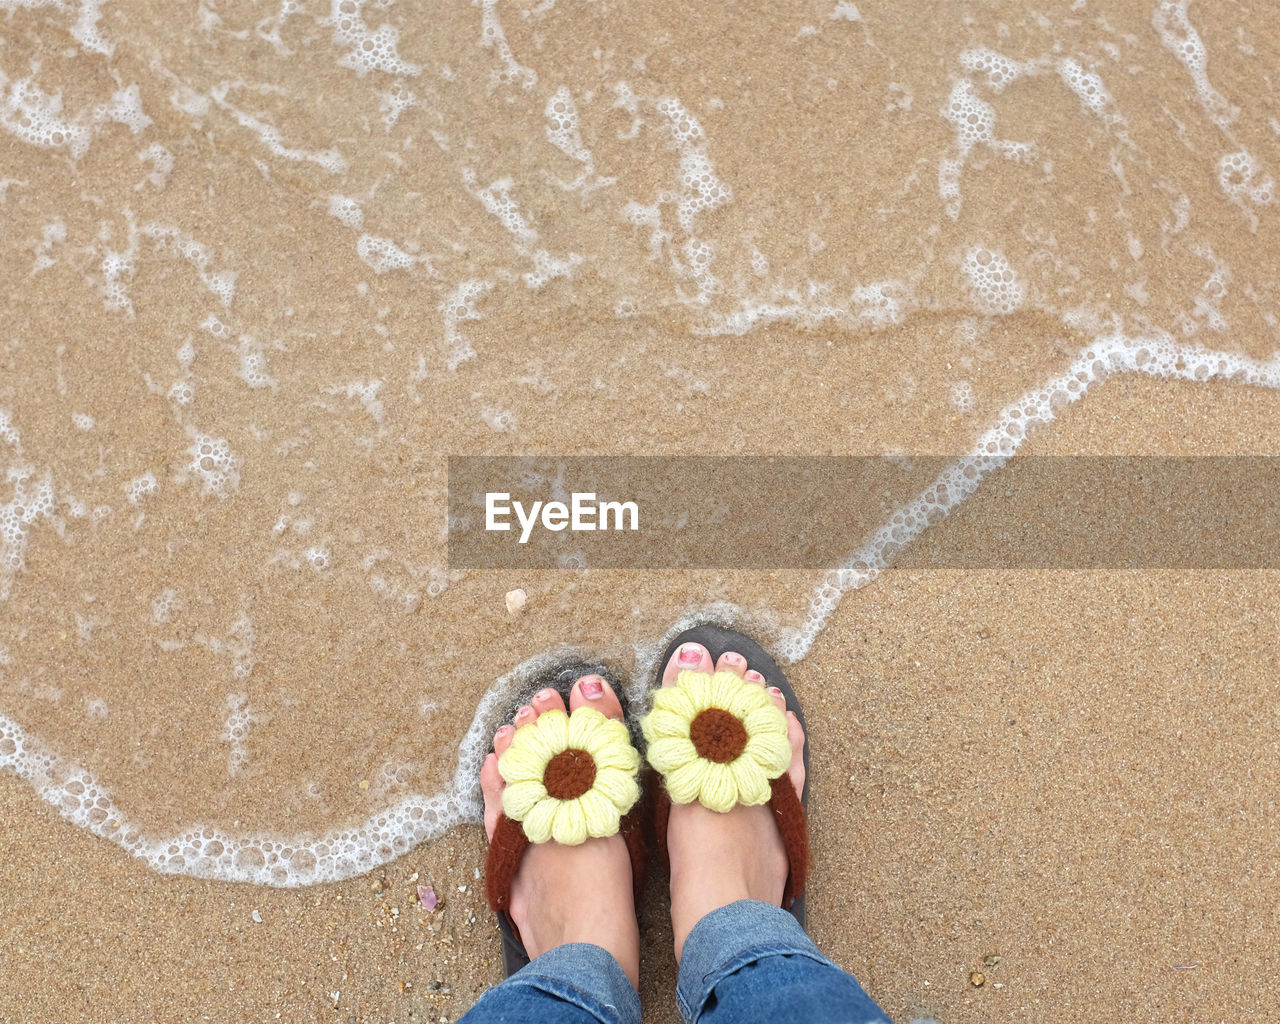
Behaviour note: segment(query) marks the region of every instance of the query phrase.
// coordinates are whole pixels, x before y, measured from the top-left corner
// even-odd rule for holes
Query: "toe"
[[[782,710],[786,710],[786,697],[778,687],[768,687],[766,691],[775,706]],[[794,718],[794,714],[789,717]],[[761,681],[763,684],[763,677]]]
[[[788,740],[792,753],[792,757],[788,770],[788,774],[795,788],[798,795],[802,794],[805,778],[805,771],[803,757],[805,738],[804,731],[794,712],[787,711],[787,720]]]
[[[585,706],[593,707],[609,718],[620,719],[624,716],[619,699],[607,681],[599,674],[589,674],[577,679],[570,693],[570,710]]]
[[[509,724],[505,724],[496,731],[493,743],[494,751],[500,757],[510,745],[515,731],[514,727]]]
[[[482,767],[480,779],[484,805],[484,824],[488,838],[492,838],[502,806],[502,792],[504,785],[498,767],[498,754],[490,753],[486,758]]]
[[[564,700],[556,690],[551,688],[542,689],[532,698],[531,706],[538,715],[550,710],[566,711]]]
[[[734,651],[723,652],[716,663],[716,671],[729,671],[743,678],[747,669],[747,662],[745,657]]]
[[[703,645],[690,642],[682,645],[674,652],[664,668],[661,685],[668,686],[675,685],[680,671],[691,670],[710,673],[713,668],[713,662],[708,650]]]
[[[536,720],[537,714],[531,705],[523,705],[516,713],[513,720],[514,724],[517,729]]]

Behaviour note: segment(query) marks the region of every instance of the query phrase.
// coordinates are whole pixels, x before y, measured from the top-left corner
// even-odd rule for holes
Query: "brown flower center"
[[[547,764],[543,777],[543,783],[549,795],[555,799],[566,800],[576,799],[588,791],[594,783],[597,770],[593,759],[588,752],[580,749],[567,749],[554,756]]]
[[[716,763],[728,763],[739,757],[749,739],[745,727],[737,716],[723,709],[712,707],[702,710],[693,720],[690,727],[690,738],[700,756]]]

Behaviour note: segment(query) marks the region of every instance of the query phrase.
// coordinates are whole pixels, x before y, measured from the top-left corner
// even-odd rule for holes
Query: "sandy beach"
[[[795,568],[477,570],[448,562],[449,455],[661,455],[945,457],[1280,455],[1277,31],[1266,10],[1197,2],[1077,3],[1034,14],[1018,3],[720,5],[501,2],[427,8],[401,0],[157,3],[0,1],[0,822],[0,1021],[456,1021],[501,973],[500,943],[478,873],[485,859],[475,774],[500,708],[545,655],[574,650],[611,663],[639,696],[672,624],[705,614],[742,623],[786,659],[814,744],[810,933],[899,1021],[1255,1019],[1274,978],[1277,607],[1271,569],[886,569],[875,536],[849,536],[845,572]],[[1037,513],[986,469],[893,543],[912,557],[996,544]],[[642,917],[645,1020],[675,1021],[670,927],[656,877]],[[886,501],[885,528],[913,501],[831,488],[831,506]],[[1089,484],[1063,476],[1064,516]],[[416,899],[428,883],[443,902],[429,912]]]

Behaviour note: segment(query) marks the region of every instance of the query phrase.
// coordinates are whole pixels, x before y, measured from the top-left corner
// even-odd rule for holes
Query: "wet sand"
[[[1242,1017],[1257,1012],[1276,967],[1274,823],[1277,616],[1270,573],[897,573],[846,600],[823,641],[791,674],[808,711],[819,766],[813,777],[814,866],[810,892],[811,933],[899,1020],[931,1015],[950,1023],[1022,1017],[1084,1022],[1105,1015]],[[334,1013],[329,993],[339,992],[336,1020],[456,1020],[500,973],[500,943],[472,869],[484,858],[481,829],[468,825],[368,876],[296,892],[161,876],[67,824],[11,776],[1,780],[8,854],[0,868],[8,921],[4,980],[13,1020],[271,1019]],[[669,924],[662,920],[661,882],[652,881],[645,919],[643,985],[647,1021],[674,1021]],[[414,902],[418,882],[433,883],[444,905],[427,913]]]

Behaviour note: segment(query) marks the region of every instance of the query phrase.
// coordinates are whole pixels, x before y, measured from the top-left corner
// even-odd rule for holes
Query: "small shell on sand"
[[[527,601],[527,597],[526,592],[522,589],[516,589],[508,592],[505,596],[505,602],[508,613],[513,616],[520,615],[523,611]]]

